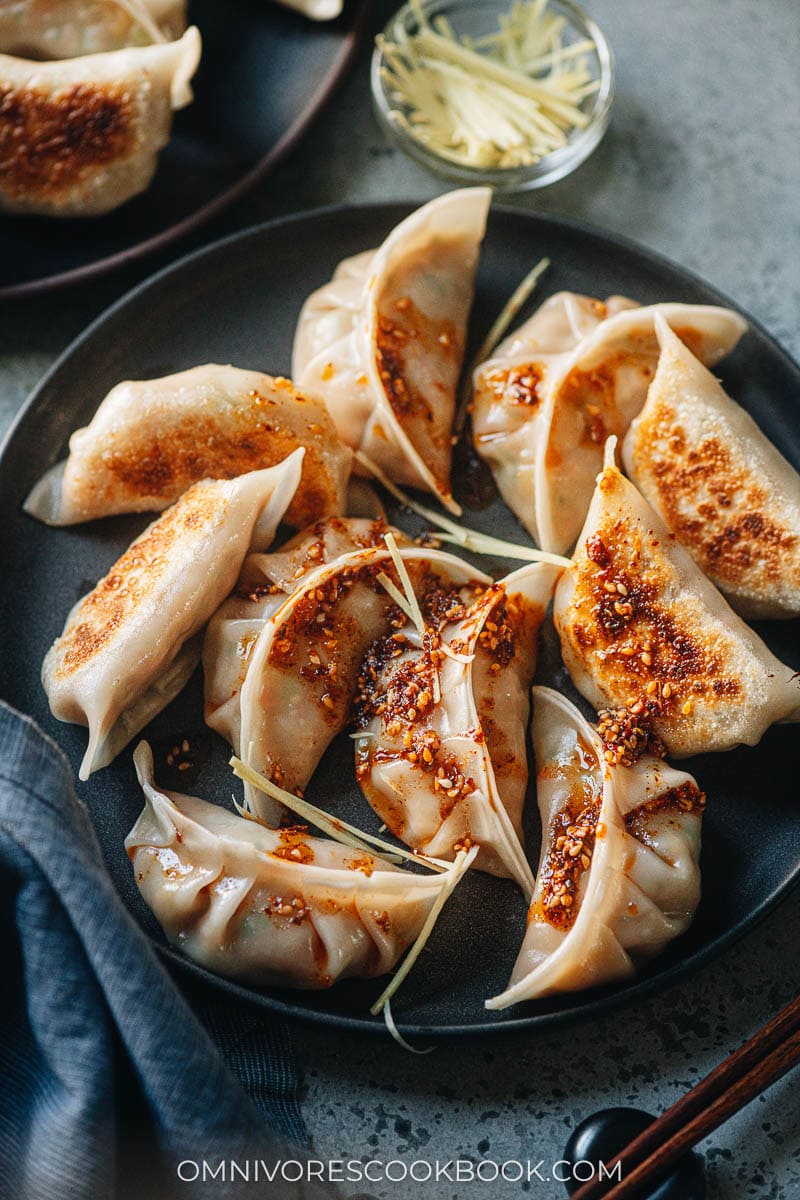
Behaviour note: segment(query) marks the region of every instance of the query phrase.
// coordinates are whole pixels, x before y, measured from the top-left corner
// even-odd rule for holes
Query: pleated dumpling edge
[[[524,938],[507,990],[485,1002],[488,1009],[502,1009],[519,1002],[626,980],[634,976],[640,963],[656,955],[689,927],[700,899],[700,840],[705,798],[693,777],[648,754],[630,766],[608,764],[600,737],[573,704],[551,688],[533,688],[533,734],[537,773],[537,794],[543,829],[541,858]]]
[[[487,187],[448,192],[417,210],[395,227],[378,249],[342,261],[331,280],[308,298],[300,315],[294,342],[292,372],[299,387],[309,387],[325,399],[343,441],[372,460],[395,482],[429,491],[454,513],[461,511],[453,499],[450,474],[456,390],[463,361],[479,251],[492,193]]]

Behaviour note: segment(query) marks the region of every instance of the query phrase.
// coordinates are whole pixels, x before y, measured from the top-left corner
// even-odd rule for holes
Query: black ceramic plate
[[[156,174],[149,188],[114,212],[98,218],[60,220],[51,218],[0,215],[0,299],[42,292],[101,273],[160,248],[206,222],[245,193],[274,168],[296,144],[346,72],[365,27],[370,0],[346,0],[344,14],[334,22],[317,23],[270,0],[191,0],[188,19],[200,28],[204,54],[193,82],[194,102],[176,115],[171,140],[161,153]]]
[[[68,350],[30,400],[6,443],[0,475],[0,560],[4,565],[4,617],[0,631],[3,696],[41,722],[78,765],[86,742],[85,730],[53,721],[39,682],[39,663],[74,601],[99,578],[146,522],[143,518],[114,519],[64,530],[50,530],[20,513],[20,503],[43,470],[63,454],[70,431],[85,423],[109,388],[121,379],[156,376],[211,360],[288,373],[294,324],[304,297],[328,278],[340,258],[378,243],[407,210],[396,205],[317,212],[257,228],[194,254],[134,291],[102,317]],[[482,1001],[504,987],[523,935],[526,905],[510,883],[472,872],[449,901],[429,946],[395,1000],[395,1016],[405,1032],[446,1034],[535,1027],[582,1017],[645,994],[698,967],[775,905],[800,875],[800,827],[796,805],[796,726],[770,729],[759,747],[700,758],[689,764],[710,796],[703,846],[704,896],[691,931],[630,985],[533,1003],[501,1013],[486,1013]],[[649,252],[571,223],[500,209],[491,216],[479,273],[471,336],[479,340],[528,266],[547,253],[554,264],[537,299],[564,287],[593,294],[626,293],[646,303],[664,299],[704,303],[728,303],[709,287]],[[760,328],[753,326],[720,370],[728,389],[753,412],[766,432],[796,464],[800,463],[800,370]],[[169,959],[184,962],[165,942],[135,887],[122,842],[142,806],[129,752],[78,789],[90,808],[110,870],[126,902]],[[217,986],[249,996],[256,1004],[331,1023],[365,1029],[382,1027],[366,1011],[381,982],[345,982],[324,993],[246,991],[219,980]],[[367,828],[378,824],[352,781],[352,742],[344,737],[325,758],[309,792],[310,798]],[[147,735],[159,745],[203,729],[200,676],[153,724]],[[205,734],[211,756],[191,784],[198,794],[226,802],[233,787],[222,740]],[[524,536],[504,506],[496,500],[465,515],[468,522],[512,539]],[[760,631],[778,655],[798,666],[797,624],[765,624]],[[551,633],[545,635],[538,678],[568,688]],[[535,862],[539,836],[530,802],[529,853]],[[415,528],[402,513],[397,522]]]

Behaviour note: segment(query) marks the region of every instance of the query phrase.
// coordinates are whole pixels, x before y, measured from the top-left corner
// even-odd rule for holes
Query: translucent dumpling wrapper
[[[303,451],[298,449],[282,464],[227,481],[210,481],[196,484],[138,537],[95,588],[74,605],[63,632],[46,655],[41,676],[54,717],[89,727],[89,743],[78,775],[83,780],[110,761],[183,687],[200,660],[200,630],[234,586],[247,553],[268,547],[300,479]]]
[[[227,740],[238,756],[241,752],[240,727],[240,695],[255,645],[267,621],[311,572],[348,552],[375,546],[385,549],[385,535],[390,527],[383,521],[337,517],[322,521],[292,538],[277,551],[248,555],[235,589],[213,616],[205,633],[202,656],[205,685],[204,715],[207,724]],[[409,545],[409,540],[398,530],[392,530],[399,545]]]
[[[399,592],[403,588],[386,545],[351,551],[307,574],[278,610],[266,622],[253,649],[240,696],[240,758],[289,793],[303,791],[332,739],[348,727],[364,654],[376,639],[404,626],[407,618],[379,578],[384,575]],[[452,554],[417,546],[405,546],[398,551],[423,610],[436,604],[438,598],[463,587],[473,593],[491,583],[491,579]],[[245,805],[262,820],[274,825],[282,816],[279,803],[245,783]]]
[[[160,790],[154,783],[152,754],[147,743],[140,743],[133,758],[145,798],[145,808],[125,841],[138,888],[171,943],[203,967],[225,977],[256,987],[279,986],[321,990],[346,977],[377,977],[390,970],[419,933],[435,901],[451,884],[451,872],[421,875],[400,868],[370,853],[308,834],[304,826],[272,830],[201,799]]]
[[[633,423],[623,445],[623,459],[628,475],[697,563],[742,616],[757,618],[784,618],[800,615],[800,476],[761,431],[749,414],[727,395],[722,386],[662,320],[655,324],[662,352],[643,410]]]
[[[659,954],[691,925],[701,894],[699,859],[705,797],[693,777],[648,754],[627,768],[605,762],[603,741],[575,707],[551,688],[533,688],[533,736],[537,773],[537,794],[543,833],[540,861],[524,939],[507,991],[487,1002],[488,1009],[501,1009],[522,1001],[626,980],[634,976],[641,963]]]
[[[113,210],[148,187],[156,169],[158,152],[170,138],[173,112],[192,102],[190,83],[200,60],[201,43],[199,31],[193,26],[177,41],[83,56],[63,61],[37,62],[0,54],[0,210],[68,217],[99,215]]]
[[[186,28],[186,0],[5,0],[0,6],[0,53],[41,60],[65,59],[179,38]]]
[[[791,667],[780,662],[757,635],[736,614],[633,485],[614,465],[614,446],[610,438],[606,465],[600,476],[570,568],[561,577],[555,595],[554,618],[565,663],[576,687],[597,710],[611,710],[600,726],[623,747],[627,738],[640,742],[652,736],[676,757],[729,749],[740,743],[755,745],[771,724],[800,717],[800,680]]]
[[[162,511],[194,483],[207,478],[226,479],[280,463],[299,446],[305,447],[302,480],[283,519],[298,529],[322,518],[345,511],[352,454],[340,441],[323,401],[298,391],[289,380],[230,366],[208,364],[159,379],[118,383],[105,397],[89,425],[71,435],[68,460],[57,464],[39,481],[25,503],[26,512],[50,524],[65,525],[120,513]]]
[[[604,301],[577,293],[562,291],[547,298],[526,321],[498,344],[491,359],[514,359],[518,356],[524,358],[533,354],[558,354],[571,351],[603,321],[619,312],[639,307],[638,303],[624,296],[614,295]]]
[[[380,248],[342,261],[331,280],[308,298],[301,313],[295,337],[292,372],[298,386],[311,388],[325,399],[342,439],[355,450],[361,450],[395,482],[430,491],[455,512],[450,476],[456,391],[466,345],[466,327],[473,296],[474,278],[491,195],[487,187],[450,192],[423,206],[395,228]]]
[[[465,606],[455,595],[438,628],[422,639],[412,625],[374,646],[365,663],[357,706],[356,774],[366,798],[390,830],[416,851],[449,860],[460,850],[479,845],[476,868],[515,880],[528,898],[534,881],[523,850],[522,817],[528,778],[526,741],[529,713],[529,691],[536,664],[538,632],[551,598],[560,568],[540,563],[522,567]]]
[[[493,358],[476,369],[473,384],[473,432],[477,451],[490,464],[503,498],[542,549],[561,554],[572,549],[585,518],[597,474],[602,466],[604,445],[609,435],[623,436],[642,407],[660,355],[654,320],[658,313],[706,364],[713,364],[734,347],[747,326],[741,316],[724,308],[666,303],[642,308],[619,296],[602,303],[562,292],[498,348]]]

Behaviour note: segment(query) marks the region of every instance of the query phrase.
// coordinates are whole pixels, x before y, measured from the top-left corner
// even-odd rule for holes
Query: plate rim
[[[800,861],[796,868],[752,913],[684,959],[650,976],[634,979],[629,985],[593,996],[591,990],[573,993],[575,997],[589,995],[589,1001],[577,1002],[555,1012],[538,1013],[485,1024],[468,1023],[441,1025],[397,1021],[398,1030],[405,1036],[443,1039],[544,1033],[556,1027],[584,1022],[656,995],[701,970],[752,931],[800,886]],[[135,285],[93,319],[83,331],[68,344],[26,398],[0,444],[0,468],[18,432],[42,394],[63,367],[104,324],[132,302],[205,257],[216,255],[235,243],[267,235],[280,227],[357,213],[386,214],[388,222],[397,218],[398,211],[408,214],[424,200],[400,200],[326,205],[276,217],[234,232],[187,253]],[[492,205],[491,213],[540,226],[555,225],[592,238],[644,258],[713,293],[721,303],[740,313],[795,374],[800,378],[800,362],[751,314],[717,287],[665,255],[630,238],[578,219],[501,204]],[[354,1033],[385,1035],[386,1027],[382,1019],[327,1012],[305,1007],[271,993],[261,992],[216,974],[179,954],[173,947],[159,943],[146,933],[150,944],[168,967],[246,1002],[288,1018]]]
[[[177,222],[131,246],[77,267],[23,282],[0,286],[0,301],[27,298],[52,292],[113,272],[128,263],[143,259],[205,225],[247,195],[283,161],[301,141],[344,80],[365,38],[373,0],[351,0],[355,10],[354,18],[343,37],[342,43],[333,58],[320,88],[315,91],[278,140],[243,176],[208,202]],[[182,256],[172,266],[189,256]],[[144,283],[156,276],[148,276]]]

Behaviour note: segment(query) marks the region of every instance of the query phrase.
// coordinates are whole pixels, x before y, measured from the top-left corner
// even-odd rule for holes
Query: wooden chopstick
[[[627,1200],[646,1195],[684,1154],[743,1107],[800,1061],[800,999],[799,995],[779,1013],[606,1164],[609,1171],[621,1161],[623,1173],[621,1181],[610,1188],[608,1179],[595,1178],[573,1193],[571,1200]]]

